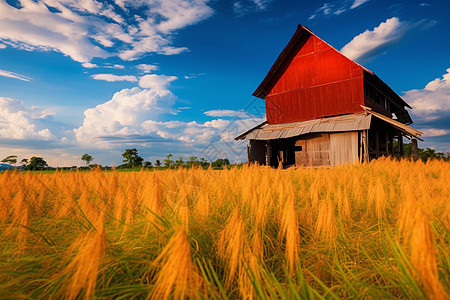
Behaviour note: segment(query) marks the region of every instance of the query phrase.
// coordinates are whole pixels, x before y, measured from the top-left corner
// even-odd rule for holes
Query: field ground
[[[435,161],[427,162],[392,161],[386,159],[367,164],[326,169],[297,169],[279,170],[253,166],[220,171],[193,169],[166,170],[153,172],[66,172],[44,173],[8,172],[0,173],[0,298],[19,299],[73,299],[86,298],[109,299],[218,298],[306,299],[369,298],[448,299],[450,294],[450,251],[449,240],[450,218],[450,163]]]

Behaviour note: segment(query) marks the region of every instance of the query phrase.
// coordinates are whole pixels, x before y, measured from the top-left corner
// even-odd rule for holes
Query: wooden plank
[[[308,166],[308,161],[306,153],[306,141],[304,140],[297,140],[295,144],[295,148],[296,146],[298,150],[295,151],[295,165],[299,167],[303,165],[304,166]],[[301,147],[301,151],[300,149],[299,147]]]
[[[342,164],[355,163],[358,159],[358,132],[346,132],[344,133],[336,133],[330,134],[330,164],[334,166]]]
[[[378,130],[375,130],[376,146],[376,158],[379,158],[380,156],[379,138],[379,134]]]

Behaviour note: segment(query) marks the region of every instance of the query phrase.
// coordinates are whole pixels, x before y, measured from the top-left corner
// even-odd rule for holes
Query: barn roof
[[[266,122],[262,123],[243,134],[239,135],[235,140],[270,140],[288,138],[311,133],[340,132],[356,131],[365,130],[370,128],[372,118],[375,117],[389,124],[407,135],[420,139],[421,132],[399,122],[367,109],[365,112],[317,119],[300,122],[270,125]]]
[[[344,57],[339,51],[318,37],[306,27],[299,24],[295,33],[287,45],[283,50],[261,83],[252,95],[254,96],[263,99],[267,96],[289,65],[292,60],[308,39],[312,34]],[[347,58],[347,59],[361,68],[364,72],[364,78],[385,92],[389,96],[399,104],[399,106],[404,106],[411,108],[402,98],[395,93],[392,89],[370,70]]]

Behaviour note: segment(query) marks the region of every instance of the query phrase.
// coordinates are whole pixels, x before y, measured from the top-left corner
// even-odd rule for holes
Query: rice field
[[[412,299],[450,299],[450,251],[449,240],[450,218],[450,162],[432,161],[427,163],[383,159],[366,164],[332,168],[279,170],[255,166],[216,171],[196,169],[130,172],[57,172],[50,174],[5,171],[0,174],[0,298],[19,299],[271,299],[405,298]]]

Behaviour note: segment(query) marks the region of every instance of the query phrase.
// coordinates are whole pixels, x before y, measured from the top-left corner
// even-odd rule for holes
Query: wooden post
[[[368,130],[363,131],[365,132],[365,140],[364,151],[365,155],[364,159],[367,164],[369,161],[369,155],[368,138]]]
[[[247,163],[250,164],[250,147],[248,144],[246,148],[247,150]]]
[[[365,163],[369,162],[368,144],[368,130],[364,130],[363,132],[362,130],[362,134],[363,150],[363,159]]]
[[[376,158],[379,158],[380,154],[379,147],[379,134],[378,130],[375,131],[376,145]]]
[[[386,131],[385,138],[385,142],[386,156],[389,156],[389,135]]]
[[[361,130],[359,133],[359,162],[362,163],[363,161],[363,133]]]
[[[412,148],[412,157],[414,161],[417,161],[419,158],[418,152],[418,148],[417,139],[413,138],[412,138],[411,142]]]
[[[404,149],[403,140],[403,136],[401,133],[399,136],[400,153],[400,157],[403,157],[404,155]]]
[[[267,155],[266,162],[267,166],[271,166],[271,144],[269,140],[267,140]]]

